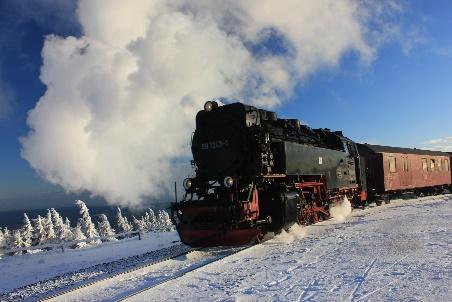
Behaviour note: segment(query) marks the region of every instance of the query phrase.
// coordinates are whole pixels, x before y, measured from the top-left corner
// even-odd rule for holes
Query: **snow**
[[[452,294],[452,250],[451,225],[452,211],[451,196],[394,201],[388,205],[361,210],[355,210],[346,222],[331,220],[304,228],[306,233],[301,232],[299,227],[264,243],[231,256],[128,299],[130,301],[272,301],[413,301],[437,300],[449,301]],[[98,300],[96,296],[91,296],[92,300]]]
[[[8,292],[16,288],[67,273],[90,267],[99,264],[113,261],[127,257],[137,255],[164,248],[179,243],[179,239],[176,232],[163,232],[161,233],[148,233],[143,235],[143,240],[139,240],[135,237],[112,242],[106,242],[100,245],[93,246],[89,246],[79,249],[67,249],[63,252],[58,250],[34,254],[27,254],[0,259],[0,293]]]
[[[333,219],[307,227],[296,226],[263,243],[202,267],[194,271],[190,270],[221,256],[223,252],[218,250],[198,251],[185,256],[108,279],[55,299],[53,301],[110,301],[160,282],[171,276],[180,276],[126,300],[133,301],[337,301],[430,301],[434,300],[449,301],[452,294],[452,194],[407,200],[397,200],[385,205],[356,210],[347,216],[345,211]],[[0,260],[0,267],[5,273],[0,276],[0,289],[11,288],[35,281],[32,276],[43,279],[61,272],[125,257],[170,245],[172,240],[177,240],[177,233],[150,234],[157,237],[139,241],[135,239],[110,243],[87,249],[12,257]],[[340,207],[347,208],[346,202]]]

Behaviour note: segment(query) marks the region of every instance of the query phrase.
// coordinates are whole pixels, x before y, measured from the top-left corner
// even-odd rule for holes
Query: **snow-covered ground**
[[[51,278],[71,272],[86,268],[103,263],[110,262],[124,258],[141,254],[160,249],[179,243],[179,239],[176,232],[164,232],[160,233],[146,233],[141,241],[135,237],[118,241],[107,242],[100,245],[87,247],[80,249],[67,249],[63,252],[59,250],[52,251],[35,254],[29,254],[0,258],[0,293],[8,292],[14,289],[22,286]]]
[[[135,301],[279,301],[438,301],[450,301],[452,294],[452,195],[406,200],[398,200],[386,205],[354,211],[345,221],[331,220],[307,227],[295,227],[262,244],[242,251],[151,289],[129,299]],[[163,277],[179,273],[213,255],[194,252],[182,266],[173,260],[99,283],[69,295],[58,297],[57,301],[107,301],[157,282]],[[45,278],[43,270],[53,276],[58,269],[44,264],[38,269],[32,269],[33,265],[41,265],[34,256],[9,257],[10,264],[6,266],[0,261],[1,274],[0,279],[1,288],[35,281],[26,275],[31,270],[41,278]],[[92,256],[103,262],[105,255],[118,258],[133,254],[158,248],[149,241],[148,250],[137,239],[134,246],[123,247],[126,243],[114,243],[104,255],[93,252]],[[84,256],[88,249],[62,254],[67,271],[71,268],[80,268],[80,264],[92,260],[91,265],[97,261]],[[164,246],[175,240],[176,234],[171,238],[157,240]],[[14,275],[14,282],[10,281],[9,273]],[[45,261],[53,262],[46,257]]]
[[[151,300],[156,301],[181,300],[224,301],[439,301],[451,301],[452,291],[452,196],[433,197],[415,200],[395,201],[390,205],[354,211],[351,218],[344,223],[333,224],[329,221],[302,229],[297,228],[270,241],[237,254],[199,270],[134,297],[133,301]]]

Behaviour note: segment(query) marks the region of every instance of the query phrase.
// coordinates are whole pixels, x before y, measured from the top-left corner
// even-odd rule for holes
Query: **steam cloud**
[[[22,155],[45,179],[70,191],[87,191],[105,197],[109,202],[135,206],[144,200],[160,198],[166,194],[173,180],[184,176],[174,172],[175,161],[189,154],[189,137],[194,128],[194,117],[205,101],[220,96],[237,99],[268,108],[275,107],[292,96],[295,85],[319,69],[336,67],[344,54],[353,53],[362,63],[371,63],[388,27],[378,28],[382,16],[388,15],[380,4],[347,0],[314,1],[290,0],[283,2],[266,0],[196,1],[181,0],[165,1],[100,1],[80,0],[77,15],[84,34],[79,37],[48,36],[42,49],[43,64],[40,78],[48,88],[28,117],[29,134],[21,140],[23,148]]]

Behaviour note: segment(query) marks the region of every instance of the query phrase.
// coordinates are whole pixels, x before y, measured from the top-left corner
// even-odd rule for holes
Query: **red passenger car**
[[[358,147],[360,154],[365,160],[368,191],[369,199],[377,199],[381,198],[387,200],[393,195],[402,193],[408,191],[418,193],[430,194],[439,192],[446,188],[450,188],[452,180],[451,173],[451,154],[443,152],[403,148],[364,144],[359,144]]]

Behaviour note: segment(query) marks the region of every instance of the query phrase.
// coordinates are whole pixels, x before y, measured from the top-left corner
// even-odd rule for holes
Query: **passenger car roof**
[[[359,146],[367,148],[377,153],[392,153],[411,154],[422,155],[439,156],[443,156],[452,157],[452,154],[450,153],[438,151],[425,150],[414,148],[406,148],[387,146],[376,145],[366,144],[358,144]]]

